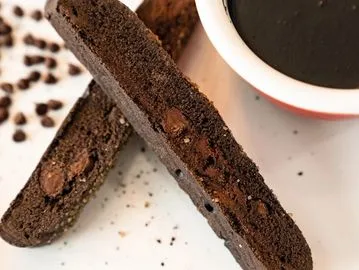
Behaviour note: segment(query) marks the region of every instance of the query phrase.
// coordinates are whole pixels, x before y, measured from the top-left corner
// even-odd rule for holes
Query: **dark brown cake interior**
[[[245,241],[256,256],[268,269],[312,269],[311,252],[302,234],[293,221],[283,209],[271,191],[265,184],[256,166],[247,156],[236,142],[215,108],[197,88],[183,76],[169,56],[161,48],[155,36],[137,19],[135,15],[115,0],[90,1],[59,0],[52,3],[63,18],[51,18],[52,22],[63,37],[69,41],[69,46],[80,59],[90,70],[95,78],[119,105],[138,132],[149,142],[181,184],[183,177],[191,177],[195,182],[185,189],[192,195],[190,190],[198,184],[213,201],[206,202],[204,206],[196,205],[203,211],[204,207],[214,215],[218,216],[218,223],[223,215],[228,223],[224,225],[223,230],[215,229],[219,236],[225,238],[232,252],[239,247],[234,247],[231,238],[236,232]],[[178,161],[168,160],[169,152],[173,151]],[[185,167],[173,171],[173,165],[176,161],[179,167],[182,161]],[[249,270],[249,264],[236,257]]]

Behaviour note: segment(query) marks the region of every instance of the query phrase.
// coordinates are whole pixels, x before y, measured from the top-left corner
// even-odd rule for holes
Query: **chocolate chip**
[[[24,16],[24,12],[22,8],[18,6],[15,6],[13,10],[13,13],[18,17],[22,17]]]
[[[162,126],[165,132],[170,136],[177,136],[182,133],[187,126],[188,126],[188,122],[185,117],[179,109],[175,108],[171,108],[165,113],[164,118],[162,122]]]
[[[51,52],[55,53],[59,51],[60,50],[60,46],[56,43],[54,42],[52,42],[48,44],[48,48]]]
[[[0,86],[2,90],[6,92],[7,93],[12,94],[14,92],[14,88],[12,84],[8,83],[2,83]]]
[[[45,78],[44,81],[46,84],[56,84],[58,80],[52,73],[48,73]]]
[[[9,115],[7,108],[0,108],[0,124],[4,122],[4,121],[8,119]]]
[[[24,36],[23,41],[26,45],[34,45],[35,43],[35,38],[30,34],[28,34]]]
[[[10,35],[6,35],[3,40],[2,42],[4,43],[1,43],[7,47],[12,47],[14,42],[13,39],[14,38]]]
[[[42,170],[41,171],[39,179],[41,188],[48,196],[55,197],[61,193],[64,187],[65,181],[66,180],[64,171],[59,167],[51,164],[50,166],[46,166],[44,165]]]
[[[8,96],[4,96],[0,98],[0,107],[5,108],[9,107],[11,105],[12,101],[10,97]]]
[[[2,22],[1,24],[0,22],[0,35],[9,35],[12,31],[12,27],[6,23]]]
[[[25,90],[29,88],[30,87],[30,83],[28,79],[20,79],[17,83],[17,87],[22,90]]]
[[[93,168],[94,164],[92,159],[87,149],[85,149],[79,153],[75,158],[73,162],[70,166],[69,176],[71,177],[71,178],[79,175],[83,173],[85,173],[89,171]]]
[[[68,72],[71,76],[75,76],[81,74],[82,71],[81,68],[73,64],[69,64],[69,67]]]
[[[46,67],[50,69],[55,68],[57,66],[57,62],[54,58],[50,57],[46,57],[45,62]]]
[[[34,44],[37,48],[41,49],[45,49],[47,45],[45,41],[42,39],[36,39],[34,40]]]
[[[42,12],[39,10],[34,10],[31,14],[31,18],[35,20],[35,21],[39,21],[42,20],[43,16]]]
[[[48,107],[47,104],[42,103],[38,103],[37,105],[36,103],[35,111],[37,115],[41,116],[46,115],[48,111]]]
[[[26,66],[31,66],[32,64],[32,58],[30,56],[26,55],[25,54],[23,61]]]
[[[63,103],[61,101],[50,99],[52,100],[49,100],[47,104],[49,108],[49,109],[54,110],[58,110],[62,108],[63,107]]]
[[[28,78],[31,82],[35,82],[39,81],[40,77],[41,77],[41,73],[37,71],[32,71],[29,76]]]
[[[14,119],[14,123],[17,125],[22,125],[26,124],[27,120],[25,116],[22,112],[19,112],[15,114]]]
[[[18,131],[17,129],[13,135],[13,141],[18,142],[22,142],[26,140],[26,135],[24,131],[20,129],[18,129]]]
[[[47,116],[44,116],[41,120],[41,124],[43,127],[50,128],[55,126],[55,122],[54,121],[51,117]]]

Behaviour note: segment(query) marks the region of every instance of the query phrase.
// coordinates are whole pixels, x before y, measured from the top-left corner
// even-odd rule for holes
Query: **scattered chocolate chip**
[[[0,22],[0,35],[9,35],[12,31],[12,27],[6,23],[2,22],[1,24]]]
[[[34,45],[35,43],[35,38],[30,34],[28,34],[24,36],[23,41],[26,45]]]
[[[14,43],[13,38],[11,35],[6,35],[3,40],[2,42],[4,43],[1,43],[7,47],[12,47]]]
[[[27,120],[25,116],[22,112],[19,112],[15,114],[14,119],[14,123],[17,125],[22,125],[26,124]]]
[[[162,267],[166,265],[165,264],[164,262],[161,262],[161,265]]]
[[[47,45],[45,41],[42,39],[35,39],[34,44],[37,48],[41,49],[45,49]]]
[[[37,115],[41,116],[46,115],[48,111],[48,108],[47,104],[43,103],[38,103],[37,105],[36,103],[35,111]]]
[[[82,71],[81,68],[73,64],[69,64],[69,67],[68,72],[71,76],[75,76],[81,74]]]
[[[25,54],[23,61],[23,63],[27,66],[31,66],[32,64],[32,58],[30,56],[26,55]]]
[[[20,79],[17,83],[17,87],[22,90],[25,90],[29,88],[30,87],[30,83],[28,79]]]
[[[59,51],[60,50],[60,46],[56,43],[54,42],[52,42],[48,44],[48,48],[51,52],[55,53]]]
[[[9,107],[11,105],[12,101],[10,97],[8,96],[4,96],[0,98],[0,107],[5,108]]]
[[[39,21],[42,20],[43,16],[42,12],[39,10],[34,10],[31,14],[31,18],[35,20],[35,21]]]
[[[298,171],[298,176],[303,176],[304,173],[301,171],[299,173]]]
[[[45,78],[44,81],[46,84],[56,84],[58,80],[52,73],[48,73]]]
[[[54,121],[51,117],[47,116],[45,116],[41,119],[41,123],[43,127],[50,128],[55,126],[55,122]]]
[[[14,92],[14,88],[12,84],[8,83],[2,83],[0,86],[2,90],[6,92],[7,93],[12,94]]]
[[[161,244],[162,243],[161,239],[157,239],[157,243]]]
[[[41,73],[37,71],[32,71],[29,76],[28,78],[31,82],[35,82],[39,81],[40,77],[41,77]]]
[[[45,62],[46,67],[50,69],[55,68],[57,66],[57,62],[54,58],[50,57],[46,57]]]
[[[13,135],[13,141],[18,142],[22,142],[26,140],[26,135],[24,131],[20,129],[18,129],[18,131],[17,129]]]
[[[52,100],[49,100],[47,104],[49,108],[49,109],[54,110],[58,110],[62,108],[63,107],[63,103],[61,101],[50,99]]]
[[[8,110],[5,108],[0,108],[0,124],[4,122],[4,121],[8,119],[9,115]]]
[[[13,13],[18,17],[22,17],[24,16],[24,12],[22,8],[19,6],[15,6],[13,9]]]

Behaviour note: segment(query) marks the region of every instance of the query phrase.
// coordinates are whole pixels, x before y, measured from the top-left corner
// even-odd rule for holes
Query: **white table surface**
[[[259,166],[268,185],[272,188],[284,207],[288,211],[302,230],[312,249],[315,269],[338,270],[359,269],[359,120],[329,122],[298,117],[276,107],[263,98],[256,99],[257,94],[226,65],[209,42],[200,24],[180,63],[184,72],[194,80],[215,104],[233,132],[235,137]],[[87,207],[73,230],[51,246],[33,249],[23,249],[15,248],[0,240],[0,269],[20,270],[25,269],[47,270],[52,269],[127,269],[216,270],[220,269],[233,270],[240,268],[231,255],[195,208],[186,194],[182,191],[151,151],[140,152],[144,142],[135,136],[124,149],[117,166],[110,174],[106,183]],[[59,55],[61,68],[55,73],[63,79],[53,87],[39,83],[29,91],[14,95],[15,102],[12,111],[24,110],[30,118],[25,128],[30,138],[24,143],[18,144],[12,143],[11,136],[15,128],[11,121],[0,127],[0,215],[6,210],[9,204],[27,180],[46,147],[54,136],[56,129],[43,129],[33,111],[34,103],[54,98],[65,101],[66,107],[53,115],[58,127],[77,98],[81,96],[91,76],[87,73],[75,79],[66,76],[66,61],[76,61],[69,53],[63,52]],[[29,31],[53,40],[59,39],[47,22],[35,23],[28,19],[14,19],[10,14],[11,4],[19,3],[31,10],[44,4],[43,0],[32,1],[2,0],[5,15],[20,29],[16,31],[20,36]],[[28,75],[29,69],[24,67],[21,60],[25,49],[19,41],[15,49],[2,51],[0,81],[15,81],[18,77]],[[126,0],[134,7],[141,1]],[[26,48],[27,52],[36,53],[36,49]],[[170,245],[172,236],[177,239]]]

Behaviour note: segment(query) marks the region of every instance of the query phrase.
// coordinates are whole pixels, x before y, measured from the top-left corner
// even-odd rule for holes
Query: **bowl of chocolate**
[[[217,50],[234,71],[261,93],[280,106],[305,115],[332,119],[345,118],[359,116],[359,0],[290,0],[196,0],[199,13],[204,27],[211,41]]]

